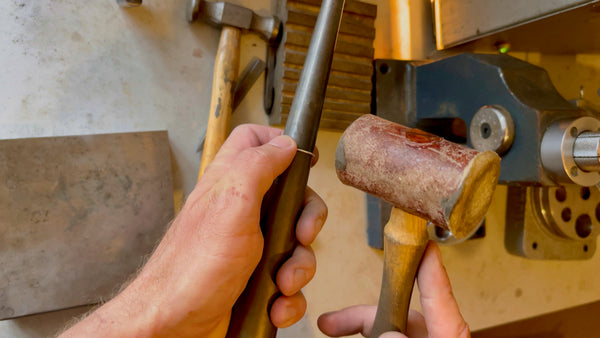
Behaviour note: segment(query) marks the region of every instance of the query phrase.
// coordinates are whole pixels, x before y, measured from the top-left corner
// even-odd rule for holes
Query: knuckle
[[[270,154],[266,152],[264,148],[258,147],[253,147],[255,148],[250,148],[246,150],[246,154],[248,163],[250,165],[258,165],[260,166],[271,165],[270,156]]]
[[[245,133],[251,129],[251,124],[242,124],[237,126],[232,130],[231,134]]]

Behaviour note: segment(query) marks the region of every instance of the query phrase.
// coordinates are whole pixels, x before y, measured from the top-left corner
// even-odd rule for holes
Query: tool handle
[[[261,228],[264,238],[263,255],[248,284],[234,307],[227,337],[274,338],[277,330],[270,321],[270,310],[274,300],[281,294],[275,283],[275,275],[285,260],[290,257],[296,244],[295,229],[304,198],[312,158],[311,154],[314,150],[328,78],[345,0],[323,0],[307,55],[285,129],[285,134],[294,138],[300,150],[296,155],[290,166],[275,182],[263,200],[261,220]]]
[[[275,338],[277,330],[270,321],[270,308],[276,298],[281,294],[275,282],[275,275],[285,260],[290,257],[296,245],[295,226],[301,208],[312,157],[298,151],[291,165],[275,182],[263,201],[263,207],[261,221],[261,228],[264,238],[264,244],[263,255],[259,264],[250,279],[244,291],[234,306],[232,316],[227,335],[228,338]]]
[[[407,319],[414,280],[428,241],[427,226],[427,221],[419,217],[407,213],[397,208],[393,208],[389,221],[384,230],[384,266],[382,283],[379,301],[375,320],[370,337],[378,337],[382,334],[389,331],[398,331],[406,334]]]
[[[233,91],[237,77],[239,63],[241,30],[237,28],[225,26],[222,29],[214,67],[212,93],[207,128],[198,179],[202,176],[206,168],[213,159],[228,135],[230,119],[232,111]]]

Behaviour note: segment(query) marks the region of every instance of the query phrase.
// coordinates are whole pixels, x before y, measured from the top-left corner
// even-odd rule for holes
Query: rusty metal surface
[[[166,131],[134,133],[6,140],[0,142],[0,318],[4,319],[94,303],[111,296],[141,264],[144,256],[150,253],[173,215],[173,193],[169,145]]]
[[[322,115],[321,128],[344,130],[353,121],[362,115],[370,113],[374,51],[373,44],[375,33],[374,23],[378,6],[358,1],[347,1],[345,6],[335,51]],[[270,120],[270,124],[285,124],[287,119],[303,65],[321,1],[317,0],[289,0],[280,4],[279,16],[283,18],[284,32],[281,44],[277,54],[274,85],[275,98]]]

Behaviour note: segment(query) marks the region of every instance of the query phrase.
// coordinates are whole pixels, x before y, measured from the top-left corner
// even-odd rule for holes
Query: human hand
[[[288,167],[296,153],[296,144],[289,136],[281,136],[282,130],[254,125],[244,125],[234,130],[205,172],[155,251],[139,274],[123,292],[66,333],[80,336],[95,332],[110,336],[112,331],[118,336],[133,334],[139,336],[163,335],[168,336],[210,336],[220,323],[227,322],[232,308],[262,256],[263,239],[259,224],[262,199],[274,180]],[[276,275],[276,282],[282,294],[273,304],[270,315],[275,326],[286,327],[301,319],[306,309],[306,302],[300,289],[312,279],[316,268],[315,256],[309,246],[320,230],[327,216],[326,206],[319,196],[307,188],[303,210],[297,224],[296,235],[299,243],[292,255],[282,266]],[[98,330],[77,331],[79,325],[83,329],[96,325]],[[107,322],[118,329],[107,332]]]
[[[420,293],[420,301],[422,306],[423,314],[411,309],[408,316],[407,336],[411,338],[429,337],[433,338],[440,337],[470,337],[469,327],[461,315],[456,301],[453,295],[449,279],[442,262],[439,247],[431,241],[427,247],[419,269],[417,280]],[[370,334],[376,314],[376,306],[359,305],[321,315],[318,320],[318,328],[328,336],[337,337],[360,333],[367,338]],[[387,332],[380,337],[390,338],[406,336],[398,332]]]

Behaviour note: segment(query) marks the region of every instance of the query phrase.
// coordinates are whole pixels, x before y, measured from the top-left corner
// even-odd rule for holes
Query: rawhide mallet
[[[390,218],[384,230],[384,271],[378,308],[371,338],[388,331],[398,331],[406,333],[407,315],[415,276],[428,240],[427,220],[452,232],[455,237],[462,238],[469,235],[478,227],[490,204],[500,171],[500,157],[493,151],[480,152],[462,145],[456,144],[434,135],[387,121],[372,115],[364,115],[351,124],[342,135],[336,151],[336,172],[342,182],[374,195],[394,205]]]

